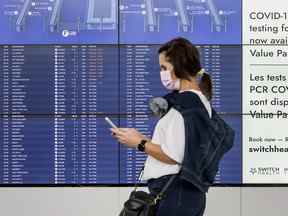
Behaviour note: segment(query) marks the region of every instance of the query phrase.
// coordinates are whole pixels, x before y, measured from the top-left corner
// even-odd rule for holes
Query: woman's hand
[[[113,137],[115,137],[118,141],[119,142],[128,146],[128,147],[132,147],[136,148],[139,143],[144,139],[148,139],[146,137],[137,130],[133,128],[117,128],[119,129],[110,128],[110,129],[112,132]]]

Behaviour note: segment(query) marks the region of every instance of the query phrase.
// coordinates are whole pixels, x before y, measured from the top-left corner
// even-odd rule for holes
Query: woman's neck
[[[182,79],[180,81],[180,89],[178,90],[183,91],[185,91],[193,89],[194,90],[201,91],[201,90],[196,79],[197,78],[191,78],[191,81]]]

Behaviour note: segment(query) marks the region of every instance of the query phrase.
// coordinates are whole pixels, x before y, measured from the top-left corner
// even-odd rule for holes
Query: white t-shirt
[[[154,131],[151,142],[154,144],[160,145],[163,152],[171,158],[179,163],[182,163],[184,157],[185,143],[185,135],[184,120],[181,114],[175,108],[171,108],[166,115],[159,120],[156,125]],[[145,164],[142,180],[147,180],[153,178],[157,178],[165,175],[178,173],[180,170],[180,165],[177,164],[173,165],[164,163],[148,155]],[[210,103],[207,98],[203,95],[201,91],[193,90],[188,91],[192,91],[198,95],[208,112],[211,119],[212,111]]]

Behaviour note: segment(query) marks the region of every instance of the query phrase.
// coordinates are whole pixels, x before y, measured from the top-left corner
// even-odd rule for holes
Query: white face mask
[[[161,83],[162,81],[163,86],[169,90],[179,90],[180,88],[180,79],[173,80],[171,75],[171,71],[167,70],[165,71],[160,71]]]

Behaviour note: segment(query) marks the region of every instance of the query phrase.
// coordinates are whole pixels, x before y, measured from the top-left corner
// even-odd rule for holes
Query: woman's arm
[[[165,154],[162,150],[160,146],[160,145],[153,144],[150,140],[135,129],[133,128],[121,128],[117,129],[111,128],[112,135],[121,143],[127,145],[128,147],[137,148],[138,144],[142,141],[140,140],[146,139],[147,141],[145,145],[145,152],[161,162],[174,165],[174,164],[178,164],[178,163]]]
[[[163,152],[160,146],[160,145],[153,144],[152,142],[148,140],[145,145],[145,152],[149,155],[162,162],[165,163],[173,165],[178,164],[175,160],[172,159]]]

